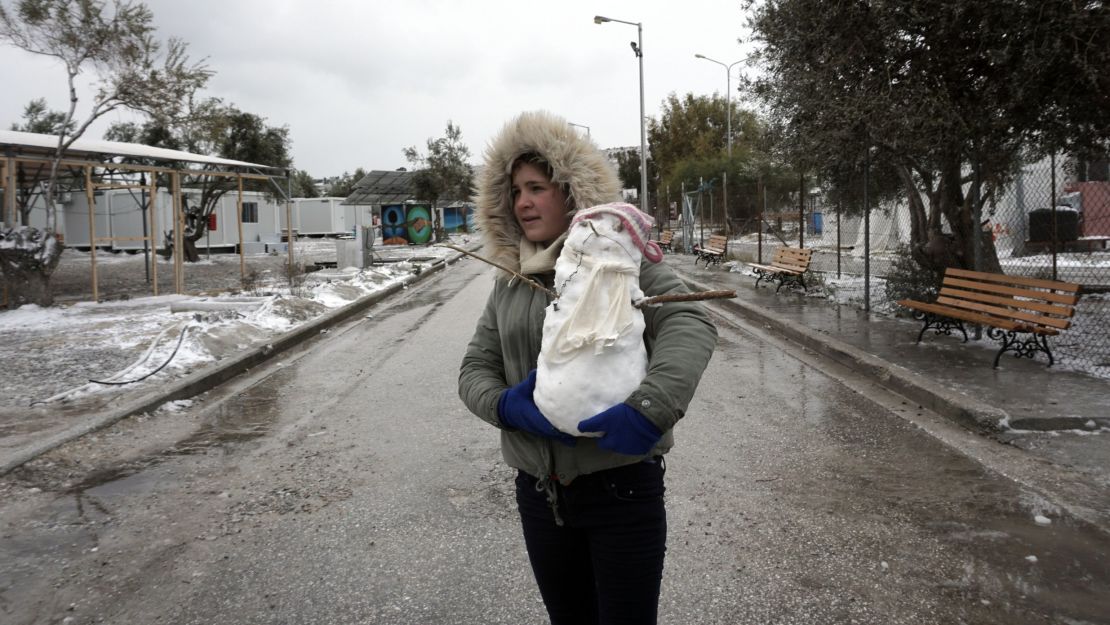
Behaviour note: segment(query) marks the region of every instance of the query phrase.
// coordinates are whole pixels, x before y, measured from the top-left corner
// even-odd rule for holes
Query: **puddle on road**
[[[407,297],[383,306],[375,308],[371,313],[376,321],[382,321],[400,313],[427,306],[433,306],[429,314],[435,311],[447,301],[454,297],[459,291],[468,285],[470,281],[450,280],[431,283],[426,282],[418,291]]]
[[[922,529],[924,533],[913,537],[925,546],[930,535],[945,552],[963,562],[964,569],[936,568],[930,581],[941,594],[971,606],[987,601],[1014,623],[1041,622],[1029,619],[1030,614],[1051,615],[1055,622],[1098,622],[1110,609],[1110,541],[1103,532],[1059,509],[1052,503],[968,459],[934,448],[938,443],[903,437],[908,447],[883,443],[894,439],[873,429],[869,437],[855,427],[821,428],[840,449],[827,448],[814,458],[813,473],[802,493],[792,495],[807,498],[808,505],[822,505],[839,516],[865,524],[877,518],[889,519],[888,523]],[[841,476],[835,480],[822,479],[821,475]]]
[[[756,474],[783,480],[770,487],[753,476],[752,491],[769,488],[775,499],[792,502],[785,509],[816,511],[809,519],[774,519],[779,524],[799,532],[799,544],[820,540],[829,518],[853,529],[842,536],[825,536],[829,550],[848,554],[821,573],[832,578],[843,571],[838,566],[851,557],[893,559],[890,565],[914,571],[928,587],[923,594],[939,597],[971,615],[968,622],[1020,624],[1050,622],[1096,623],[1110,612],[1110,541],[1101,530],[1073,517],[1040,496],[918,430],[914,423],[894,418],[875,418],[889,410],[872,404],[869,399],[786,357],[730,341],[722,337],[715,363],[738,381],[735,404],[716,407],[735,415],[731,421],[715,424],[714,436],[736,440],[737,457],[747,459]],[[777,445],[785,440],[792,449],[783,455]],[[902,408],[910,413],[921,409],[907,401]],[[747,430],[763,434],[763,438],[744,435]],[[773,520],[777,505],[764,512]],[[768,449],[761,440],[778,440]],[[807,577],[805,571],[794,571],[799,580]]]
[[[405,312],[424,307],[432,306],[433,311],[442,306],[441,295],[439,292],[420,294],[420,295],[396,304],[385,307],[379,311],[375,311],[371,313],[376,321],[382,321],[400,313]]]
[[[156,463],[156,458],[149,457],[94,471],[86,476],[80,481],[70,485],[63,490],[63,494],[74,494],[80,496],[87,492],[91,494],[113,494],[109,488],[104,492],[90,492],[94,491],[100,491],[107,485],[114,484],[118,485],[120,481],[142,481],[131,479],[137,474]]]
[[[205,415],[204,424],[193,434],[162,451],[93,471],[77,482],[67,486],[60,492],[73,495],[110,496],[135,493],[151,487],[157,478],[149,469],[170,457],[203,454],[214,448],[232,448],[236,445],[258,438],[268,433],[279,415],[282,392],[295,373],[294,368],[283,369],[236,395],[220,402]]]
[[[206,414],[205,423],[197,432],[175,444],[163,454],[173,456],[203,453],[214,447],[246,442],[260,437],[269,432],[280,411],[280,402],[285,387],[289,385],[296,372],[296,367],[287,367],[278,371],[232,397],[222,400]]]

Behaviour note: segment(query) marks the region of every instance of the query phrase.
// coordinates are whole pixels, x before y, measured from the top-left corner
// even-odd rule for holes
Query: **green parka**
[[[538,478],[555,477],[565,485],[579,475],[637,462],[642,458],[601,450],[593,438],[578,438],[574,447],[501,425],[496,411],[501,393],[522,381],[537,364],[548,295],[500,271],[462,363],[459,380],[460,397],[473,413],[501,430],[501,444],[505,462]],[[566,121],[548,113],[525,113],[509,123],[487,149],[485,166],[478,178],[476,221],[485,240],[485,255],[518,271],[521,233],[511,209],[511,166],[518,157],[529,152],[543,155],[553,170],[552,180],[566,189],[575,209],[618,200],[619,183],[611,165],[589,140],[577,134]],[[625,402],[650,420],[665,434],[650,455],[665,454],[674,444],[672,428],[682,418],[714,349],[717,331],[699,303],[682,302],[644,308],[648,373],[639,387]],[[642,262],[639,285],[646,296],[688,292],[678,278],[664,263]],[[533,277],[550,286],[553,280],[553,271]],[[598,384],[604,384],[604,372],[598,372]]]

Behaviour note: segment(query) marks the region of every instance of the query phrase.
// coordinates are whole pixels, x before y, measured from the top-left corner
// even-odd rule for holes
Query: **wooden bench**
[[[1037,352],[1045,352],[1051,366],[1054,360],[1046,339],[1069,328],[1079,297],[1081,285],[1057,281],[949,268],[945,272],[937,299],[931,303],[905,299],[896,303],[914,311],[914,317],[925,322],[917,338],[919,343],[927,330],[933,329],[936,334],[951,335],[956,328],[968,339],[963,321],[986,326],[989,338],[1002,342],[994,359],[993,366],[997,367],[1002,354],[1010,350],[1018,357],[1034,357]]]
[[[727,237],[723,235],[711,235],[704,246],[700,246],[695,249],[695,265],[700,261],[705,261],[707,268],[710,263],[718,264],[725,258],[727,251]]]
[[[810,264],[812,256],[812,250],[806,248],[780,247],[775,250],[771,264],[747,263],[757,277],[756,288],[762,280],[774,281],[778,282],[776,293],[787,283],[795,284],[801,286],[804,292],[807,288],[804,281],[804,276]]]
[[[672,245],[674,234],[673,230],[663,230],[660,234],[660,238],[656,242],[662,250],[670,252],[673,251]]]

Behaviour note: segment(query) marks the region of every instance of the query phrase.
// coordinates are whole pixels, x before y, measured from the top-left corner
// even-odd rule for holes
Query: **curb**
[[[795,322],[777,317],[765,308],[737,299],[725,299],[714,303],[776,332],[808,349],[831,359],[934,412],[982,434],[992,435],[1003,431],[1010,418],[1006,411],[946,388],[923,376],[898,365],[886,361],[832,336]],[[711,290],[709,286],[695,281],[685,274],[679,275],[694,290]]]
[[[152,411],[167,402],[190,398],[218,386],[292,348],[320,334],[322,330],[329,328],[349,318],[458,261],[464,255],[457,252],[446,258],[433,261],[430,268],[404,278],[400,282],[378,292],[367,295],[345,306],[328,312],[284,334],[277,336],[268,344],[254,348],[244,353],[218,362],[165,387],[137,398],[110,412],[95,415],[87,421],[17,450],[0,459],[0,476],[64,444],[109,426],[128,417]]]

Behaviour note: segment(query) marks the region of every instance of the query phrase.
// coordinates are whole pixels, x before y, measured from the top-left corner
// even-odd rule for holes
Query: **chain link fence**
[[[1064,281],[1082,285],[1082,294],[1071,327],[1051,342],[1059,365],[1110,379],[1110,178],[1106,161],[1085,162],[1059,157],[1027,164],[1011,183],[988,199],[981,212],[981,227],[990,234],[983,252],[984,266],[996,256],[1003,274]],[[865,216],[828,203],[821,190],[802,182],[790,198],[768,201],[754,185],[744,188],[736,209],[722,210],[723,195],[717,190],[687,192],[686,234],[695,246],[707,235],[729,232],[729,256],[745,261],[768,262],[778,246],[808,247],[814,251],[810,267],[828,295],[878,314],[908,315],[886,297],[886,281],[912,263],[909,259],[911,217],[907,202],[890,201],[872,207]],[[671,227],[682,235],[683,213],[672,211]]]

